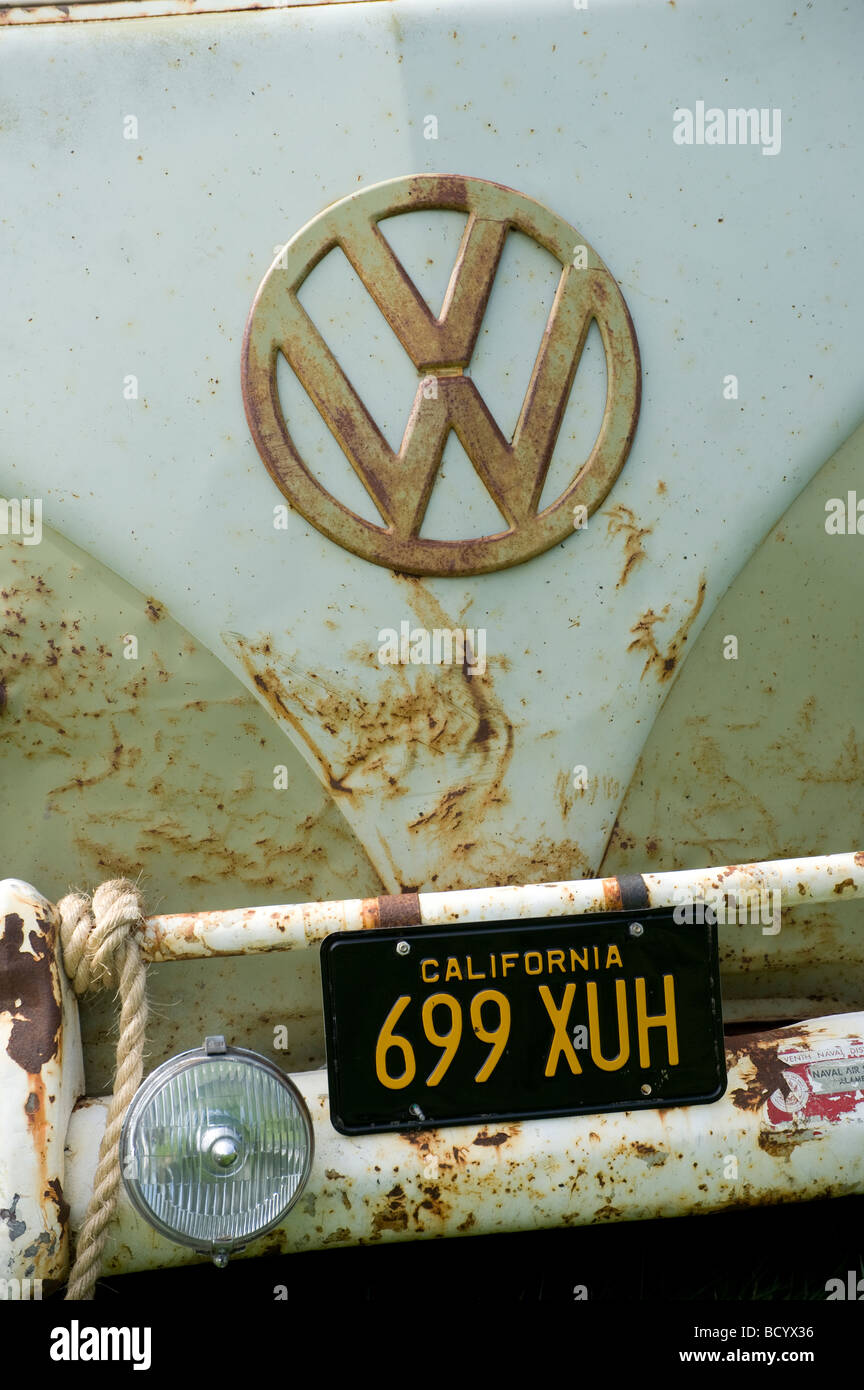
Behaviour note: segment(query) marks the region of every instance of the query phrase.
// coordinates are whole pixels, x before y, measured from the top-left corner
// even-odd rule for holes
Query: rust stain
[[[398,1183],[386,1194],[384,1206],[372,1214],[372,1231],[371,1240],[380,1240],[385,1231],[401,1232],[407,1230],[409,1219],[404,1189]]]
[[[436,1184],[430,1184],[422,1189],[424,1195],[422,1200],[415,1206],[414,1215],[415,1224],[420,1225],[420,1212],[427,1212],[441,1220],[446,1220],[450,1213],[451,1207],[442,1197],[440,1186]]]
[[[332,673],[304,669],[297,654],[279,652],[274,637],[264,634],[253,641],[233,632],[222,635],[273,715],[311,753],[322,781],[353,823],[367,801],[377,806],[402,800],[405,831],[416,838],[426,864],[437,866],[427,879],[412,871],[413,855],[407,852],[407,862],[395,862],[391,845],[380,839],[385,862],[376,865],[380,873],[404,891],[472,887],[492,881],[502,884],[551,881],[589,876],[591,865],[576,840],[542,837],[532,843],[506,834],[494,820],[511,799],[506,782],[517,732],[494,688],[492,661],[483,674],[455,665],[379,667],[376,650],[361,645],[350,654],[355,661],[380,672],[374,695],[367,696]],[[418,579],[396,575],[412,611],[427,630],[458,627]],[[418,811],[416,789],[430,784],[437,788]],[[377,909],[372,899],[365,905],[366,925],[375,926]],[[401,814],[390,806],[388,815]]]
[[[50,788],[48,796],[59,796],[66,792],[79,790],[97,785],[113,777],[122,770],[130,770],[140,763],[143,750],[139,747],[125,747],[116,728],[112,722],[111,727],[112,743],[106,755],[107,765],[102,771],[89,777],[76,776],[64,783]]]
[[[26,1121],[31,1141],[32,1150],[39,1168],[39,1176],[37,1182],[37,1191],[41,1191],[40,1205],[43,1215],[43,1224],[48,1225],[52,1223],[46,1209],[46,1200],[53,1202],[53,1198],[48,1194],[47,1146],[49,1123],[46,1105],[46,1091],[44,1081],[40,1073],[29,1073],[28,1078],[29,1091],[24,1106]]]
[[[504,1144],[506,1144],[516,1131],[512,1131],[508,1132],[500,1131],[490,1135],[487,1128],[477,1134],[471,1144],[477,1146],[490,1146],[499,1147]]]
[[[600,795],[616,804],[620,800],[621,786],[618,779],[607,774],[595,775],[587,777],[584,785],[574,785],[571,769],[564,769],[556,775],[555,790],[555,798],[564,819],[568,816],[578,801],[580,806],[593,806]],[[553,731],[541,737],[552,736]]]
[[[760,1148],[773,1157],[788,1160],[801,1143],[820,1138],[821,1133],[812,1129],[802,1127],[776,1131],[765,1129],[760,1130],[757,1141]]]
[[[727,1040],[726,1060],[729,1073],[745,1062],[744,1084],[729,1091],[732,1102],[738,1109],[755,1113],[760,1111],[768,1097],[777,1089],[785,1090],[783,1074],[785,1065],[779,1055],[779,1045],[782,1043],[808,1047],[811,1035],[805,1024],[797,1024],[785,1027],[772,1029],[762,1033],[737,1035],[733,1040]]]
[[[362,929],[373,929],[389,927],[416,926],[421,924],[419,896],[415,891],[396,895],[387,895],[363,900],[361,908]]]
[[[655,625],[666,621],[671,606],[667,604],[659,614],[649,608],[631,629],[635,636],[626,650],[647,652],[647,656],[640,680],[652,669],[661,683],[668,681],[673,675],[692,626],[703,604],[707,588],[707,580],[704,573],[699,582],[697,594],[685,616],[680,623],[665,651],[660,650],[654,632]]]
[[[607,516],[607,534],[611,537],[624,535],[624,553],[625,563],[616,585],[616,589],[623,587],[638,564],[647,557],[642,542],[644,538],[652,533],[653,527],[639,527],[634,512],[623,504],[619,504],[603,515]]]
[[[341,1243],[345,1243],[351,1240],[352,1232],[347,1228],[339,1228],[322,1239],[321,1244],[325,1246]]]
[[[31,1076],[38,1076],[46,1062],[57,1055],[61,1020],[61,1004],[55,989],[53,965],[53,926],[49,921],[37,918],[38,929],[28,932],[29,950],[25,948],[23,919],[16,913],[6,913],[4,921],[4,930],[0,942],[0,1013],[9,1013],[13,1023],[6,1050],[11,1059]]]
[[[622,1211],[609,1202],[596,1209],[594,1216],[594,1220],[598,1222],[613,1220],[620,1220],[623,1215]]]
[[[165,617],[166,611],[164,605],[156,599],[152,597],[145,597],[145,613],[148,620],[155,623],[160,621]]]
[[[33,1140],[34,1150],[37,1154],[44,1154],[48,1126],[48,1122],[45,1102],[46,1098],[44,1081],[39,1073],[30,1073],[28,1079],[30,1089],[24,1107],[27,1124]]]
[[[604,908],[609,911],[623,908],[624,904],[622,900],[621,885],[617,877],[610,877],[602,880],[602,888],[604,899]]]
[[[318,672],[302,672],[290,659],[275,656],[273,639],[266,637],[253,643],[233,634],[225,637],[279,723],[287,724],[316,760],[322,780],[337,799],[350,798],[352,806],[371,796],[379,803],[406,797],[414,787],[433,780],[440,789],[423,810],[405,821],[407,830],[437,843],[439,861],[453,863],[450,886],[469,886],[489,879],[488,852],[476,834],[466,838],[463,826],[474,827],[510,799],[503,782],[514,750],[514,729],[495,693],[490,673],[466,672],[458,666],[384,668],[376,695],[370,699]],[[408,601],[421,620],[434,627],[454,626],[416,581],[405,581]],[[558,848],[557,860],[583,864],[585,859],[571,841]],[[411,883],[407,865],[392,865],[392,874],[402,887],[416,890],[421,884]],[[502,870],[520,855],[520,847],[501,846]],[[367,904],[369,924],[374,925],[377,908]],[[365,660],[378,666],[375,652],[365,652]],[[549,877],[540,862],[534,876]],[[418,798],[406,804],[406,818]],[[520,871],[506,881],[520,881]]]
[[[448,667],[438,673],[426,667],[414,668],[415,682],[410,680],[406,668],[397,667],[383,675],[380,692],[375,699],[364,698],[329,674],[326,680],[317,673],[307,673],[272,654],[271,638],[253,642],[227,633],[226,640],[235,651],[256,688],[280,724],[286,722],[313,755],[325,784],[336,797],[358,797],[371,791],[382,801],[403,795],[403,774],[419,762],[444,763],[447,758],[469,757],[478,767],[491,766],[493,786],[484,783],[485,794],[498,791],[512,752],[512,728],[497,706],[487,677],[475,675],[468,681]],[[453,802],[463,796],[473,803],[467,785],[445,792],[436,808],[415,820],[416,827],[443,818],[454,820]],[[488,735],[478,744],[475,735],[484,720]],[[456,678],[462,683],[462,692],[452,689]],[[390,773],[394,764],[402,776]]]
[[[435,1136],[433,1131],[419,1131],[415,1130],[400,1135],[409,1145],[417,1149],[421,1154],[430,1152],[431,1139]]]
[[[301,769],[312,800],[305,816],[295,795],[289,813],[264,807],[258,777],[236,755],[242,744],[276,763],[281,737],[249,694],[163,610],[159,621],[171,684],[146,635],[145,600],[135,591],[108,592],[102,566],[84,556],[79,563],[50,535],[47,557],[9,537],[6,557],[14,579],[0,591],[0,667],[10,696],[0,735],[9,755],[12,784],[26,778],[30,765],[50,772],[43,804],[22,807],[22,821],[33,837],[35,859],[29,875],[56,897],[76,878],[137,877],[142,863],[152,865],[166,890],[173,879],[187,894],[230,885],[258,901],[271,901],[286,887],[285,864],[292,863],[291,892],[301,902],[331,895],[333,850],[357,860],[365,894],[383,889],[340,814],[312,783],[312,773]],[[58,820],[47,838],[61,847],[59,857],[44,857],[38,823],[49,816]],[[126,660],[118,630],[142,634],[139,660]],[[230,755],[217,767],[206,753],[206,739],[224,740]],[[213,698],[188,701],[197,684]]]
[[[65,1231],[68,1225],[70,1213],[70,1207],[64,1195],[59,1178],[49,1180],[43,1196],[56,1205],[61,1231]]]

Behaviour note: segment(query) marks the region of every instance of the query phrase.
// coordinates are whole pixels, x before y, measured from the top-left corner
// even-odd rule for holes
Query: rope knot
[[[70,893],[59,902],[60,934],[65,968],[78,995],[108,987],[119,988],[124,966],[133,937],[143,926],[142,897],[132,881],[122,878],[103,882],[91,896],[76,892]]]

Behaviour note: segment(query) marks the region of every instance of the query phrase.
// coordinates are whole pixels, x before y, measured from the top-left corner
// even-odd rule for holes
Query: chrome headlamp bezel
[[[229,1255],[239,1250],[280,1224],[304,1191],[309,1178],[314,1157],[314,1129],[306,1102],[291,1078],[269,1059],[248,1049],[226,1045],[222,1036],[207,1036],[203,1047],[188,1050],[166,1060],[150,1074],[138,1089],[125,1115],[119,1142],[119,1154],[124,1187],[132,1206],[147,1223],[171,1241],[210,1255],[218,1265],[224,1265]],[[138,1127],[152,1100],[166,1084],[186,1070],[210,1065],[227,1060],[233,1060],[258,1069],[273,1078],[293,1102],[305,1136],[305,1160],[292,1196],[273,1218],[242,1237],[208,1241],[192,1236],[166,1223],[152,1208],[143,1196],[134,1168],[136,1160],[135,1138]]]

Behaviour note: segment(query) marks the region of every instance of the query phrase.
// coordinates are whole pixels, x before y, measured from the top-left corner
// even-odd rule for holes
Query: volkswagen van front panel
[[[860,781],[860,617],[849,597],[864,576],[861,399],[857,123],[861,14],[838,2],[790,15],[787,5],[390,0],[262,5],[94,2],[1,9],[5,405],[0,416],[0,725],[6,786],[2,1106],[14,1144],[0,1145],[1,1264],[11,1278],[62,1278],[90,1192],[113,1067],[110,997],[75,1004],[57,960],[55,907],[70,884],[143,875],[151,999],[147,1070],[219,1033],[288,1072],[312,1115],[316,1154],[307,1186],[284,1223],[245,1253],[664,1215],[862,1190],[856,1081],[863,975]],[[714,1105],[346,1138],[330,1125],[318,944],[333,933],[692,904],[717,908],[724,1019],[753,1033],[728,1040],[729,1089]],[[117,1273],[198,1258],[155,1234],[123,1197],[104,1266]]]

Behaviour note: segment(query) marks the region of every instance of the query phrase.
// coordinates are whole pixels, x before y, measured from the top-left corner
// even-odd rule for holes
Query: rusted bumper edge
[[[157,961],[307,948],[333,933],[390,926],[445,926],[461,923],[543,917],[676,905],[691,898],[715,904],[730,898],[744,900],[767,893],[776,895],[783,909],[807,902],[835,902],[864,897],[864,851],[640,875],[426,893],[409,892],[395,896],[154,916],[147,919],[141,945],[146,959]],[[731,921],[745,921],[745,913]]]
[[[336,1132],[330,1123],[326,1072],[312,1071],[293,1076],[307,1102],[315,1130],[315,1157],[307,1188],[282,1225],[248,1246],[241,1257],[415,1239],[452,1237],[687,1215],[864,1192],[864,1106],[853,1082],[864,1080],[864,1013],[824,1018],[729,1040],[727,1093],[718,1102],[706,1106],[487,1125],[349,1138]],[[122,1193],[116,1221],[109,1235],[104,1266],[106,1275],[168,1267],[208,1258],[165,1240],[141,1220]],[[69,1172],[73,1230],[83,1221],[109,1102],[93,1097],[74,1112],[69,1133]]]
[[[85,1086],[77,1003],[56,956],[57,910],[29,885],[14,879],[0,880],[0,1297],[15,1299],[42,1296],[63,1281],[68,1269],[70,1240],[69,1207],[65,1194],[65,1143],[71,1113]]]

